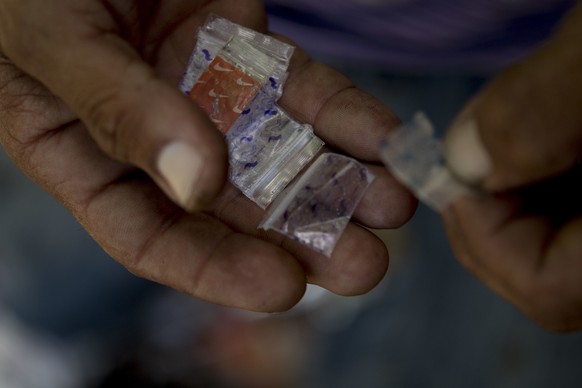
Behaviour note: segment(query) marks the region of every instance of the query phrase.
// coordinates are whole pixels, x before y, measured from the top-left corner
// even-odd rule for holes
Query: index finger
[[[359,222],[372,228],[392,228],[401,226],[413,215],[417,202],[410,192],[394,179],[384,167],[380,167],[378,147],[383,139],[400,125],[400,121],[396,115],[378,99],[357,88],[347,77],[325,64],[311,60],[303,50],[297,48],[290,67],[290,73],[280,103],[289,113],[300,121],[313,125],[316,134],[324,140],[328,146],[368,163],[369,167],[377,178],[367,191],[354,215]]]
[[[378,99],[357,88],[351,80],[331,67],[322,63],[311,60],[302,49],[297,48],[290,67],[290,74],[280,101],[281,105],[300,121],[313,125],[317,134],[329,145],[361,160],[373,162],[379,162],[378,145],[389,133],[400,125],[400,119]]]

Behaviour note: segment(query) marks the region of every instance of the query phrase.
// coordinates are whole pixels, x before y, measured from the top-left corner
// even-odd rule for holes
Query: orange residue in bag
[[[197,103],[209,116],[221,132],[226,133],[239,116],[256,95],[260,87],[260,83],[231,64],[218,55],[210,64],[208,68],[201,76],[190,92],[191,99]]]

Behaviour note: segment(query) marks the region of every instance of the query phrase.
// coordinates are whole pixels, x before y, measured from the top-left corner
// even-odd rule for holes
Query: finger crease
[[[200,284],[206,269],[212,260],[216,257],[218,249],[227,239],[231,237],[236,233],[231,230],[226,228],[222,236],[215,240],[216,241],[210,250],[211,253],[204,260],[200,260],[192,278],[191,285],[192,289],[187,291],[196,296],[199,295]]]

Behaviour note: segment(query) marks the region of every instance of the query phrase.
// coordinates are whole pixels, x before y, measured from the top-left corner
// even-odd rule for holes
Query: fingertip
[[[222,189],[226,179],[226,157],[222,158],[207,154],[202,150],[184,140],[174,140],[163,146],[157,157],[156,163],[156,169],[162,180],[161,185],[166,194],[185,210],[194,211],[206,209],[218,195]]]
[[[162,176],[169,187],[171,197],[180,205],[185,208],[195,207],[199,201],[200,193],[198,192],[196,184],[201,176],[204,165],[204,159],[202,154],[188,143],[179,141],[175,141],[164,146],[158,156],[157,163],[157,169]]]
[[[389,266],[389,254],[386,245],[377,237],[365,229],[355,225],[349,225],[348,229],[340,239],[330,260],[335,262],[330,268],[333,272],[325,276],[325,282],[322,286],[339,295],[346,296],[355,296],[367,293],[376,287],[384,278]]]
[[[492,161],[488,151],[485,147],[482,140],[477,122],[474,118],[468,118],[452,126],[447,133],[443,145],[443,151],[444,157],[448,166],[453,173],[464,182],[474,186],[482,184],[490,174],[492,169]]]
[[[408,222],[413,215],[418,205],[418,201],[411,192],[399,183],[384,167],[376,166],[369,166],[376,178],[372,183],[359,204],[354,213],[354,219],[367,227],[376,229],[397,228]]]
[[[154,128],[147,132],[151,135],[150,139],[141,139],[142,142],[150,143],[149,152],[154,153],[144,163],[149,166],[148,171],[167,195],[177,204],[187,211],[195,211],[208,209],[211,204],[221,192],[226,182],[228,167],[228,151],[224,137],[208,118],[206,114],[188,99],[182,96],[175,96],[173,89],[172,96],[159,104],[166,104],[173,99],[174,103],[171,108],[159,107],[161,111],[173,110],[173,115],[167,115],[167,121],[165,125],[161,122]],[[165,126],[167,130],[159,130],[159,126]],[[141,158],[138,154],[136,159]]]

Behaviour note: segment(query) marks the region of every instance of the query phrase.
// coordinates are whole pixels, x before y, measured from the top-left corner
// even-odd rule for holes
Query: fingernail
[[[197,150],[189,144],[182,142],[174,142],[165,146],[158,156],[157,165],[159,171],[173,192],[175,200],[184,208],[189,208],[197,201],[195,189],[194,185],[198,179],[201,173],[203,165],[203,158]]]
[[[443,149],[444,157],[448,166],[455,175],[463,181],[471,185],[475,185],[483,182],[490,173],[492,168],[491,158],[482,141],[476,120],[471,119],[454,126],[450,129],[445,138]]]

